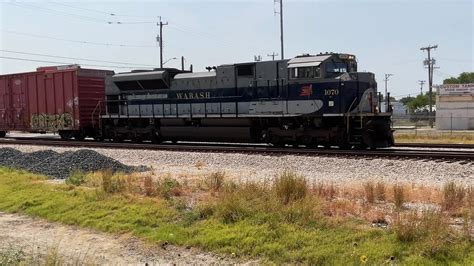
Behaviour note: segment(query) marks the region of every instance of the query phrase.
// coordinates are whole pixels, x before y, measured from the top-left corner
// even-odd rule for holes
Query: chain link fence
[[[396,132],[401,133],[414,133],[426,131],[430,131],[435,130],[441,133],[448,133],[452,134],[454,133],[463,131],[469,133],[474,133],[474,117],[470,116],[462,116],[450,114],[446,115],[431,116],[425,115],[392,115],[392,127]]]

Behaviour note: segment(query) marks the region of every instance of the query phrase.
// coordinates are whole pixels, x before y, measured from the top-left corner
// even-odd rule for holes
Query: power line
[[[272,57],[272,61],[274,61],[276,56],[278,56],[278,53],[272,52],[272,54],[267,54],[268,57]]]
[[[46,12],[47,13],[56,15],[65,16],[69,18],[73,18],[80,19],[87,21],[99,23],[106,23],[109,21],[99,19],[92,17],[85,16],[64,12],[62,12],[52,9],[38,6],[24,3],[14,2],[16,3],[8,3],[8,4],[19,7],[33,10],[38,11]]]
[[[5,32],[11,34],[20,35],[37,38],[41,38],[55,40],[69,42],[84,44],[92,45],[107,46],[121,47],[142,48],[156,48],[156,46],[148,45],[141,45],[125,44],[109,43],[105,43],[86,41],[67,39],[50,36],[41,35],[28,33],[16,32],[17,31],[3,30],[3,29],[0,31]]]
[[[420,85],[420,95],[423,95],[423,85],[427,82],[424,80],[419,80],[418,82]]]
[[[88,16],[80,15],[59,10],[43,7],[30,4],[15,2],[17,3],[9,3],[9,4],[20,7],[30,9],[37,11],[41,11],[56,15],[65,16],[69,18],[81,19],[82,20],[92,22],[110,24],[119,24],[117,25],[126,24],[153,24],[157,22],[153,21],[110,21]]]
[[[150,24],[154,24],[158,21],[111,21],[99,19],[93,17],[80,15],[49,8],[41,7],[29,4],[21,3],[10,3],[10,4],[25,8],[36,10],[44,11],[51,14],[71,17],[78,19],[83,19],[83,20],[101,23],[105,23],[111,25],[129,25]],[[53,2],[53,4],[70,7],[76,9],[99,13],[110,16],[117,17],[115,16],[128,17],[155,18],[158,17],[146,16],[141,16],[123,15],[110,12],[94,10],[93,9],[74,7],[60,3]],[[173,23],[173,25],[170,25],[170,28],[186,33],[196,35],[200,37],[206,38],[217,39],[218,37],[207,33],[203,33],[182,29],[176,26],[179,24]],[[220,41],[218,41],[226,45],[224,46],[230,47],[230,43]],[[190,28],[185,26],[180,25],[181,27]]]
[[[44,63],[57,64],[64,64],[68,65],[73,64],[75,63],[67,62],[49,61],[43,60],[39,60],[26,58],[10,57],[4,56],[0,56],[0,58],[11,60],[23,61],[36,62]],[[103,67],[114,68],[131,69],[136,67],[113,66],[111,65],[106,65],[86,64],[81,64],[80,65],[86,66]]]
[[[68,5],[63,3],[53,2],[50,3],[53,4],[63,6],[70,8],[92,12],[97,13],[103,14],[116,17],[116,16],[125,17],[145,18],[158,18],[154,16],[144,16],[136,15],[118,14],[113,12],[109,12],[93,9],[81,7],[77,7],[72,5]]]
[[[153,65],[140,64],[124,62],[111,61],[99,60],[80,58],[52,55],[35,53],[6,50],[0,49],[1,52],[13,53],[17,54],[28,55],[40,56],[47,57],[65,59],[69,59],[85,61],[99,62],[106,63],[122,64],[127,65],[142,66],[153,67]]]

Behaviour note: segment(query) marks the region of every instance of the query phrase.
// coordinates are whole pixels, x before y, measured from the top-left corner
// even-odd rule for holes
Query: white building
[[[409,115],[408,108],[402,102],[394,101],[393,101],[389,103],[392,107],[392,115],[397,116],[405,116]],[[381,112],[385,112],[386,110],[386,102],[384,101],[382,102],[381,103]]]
[[[451,84],[441,85],[437,87],[437,99],[436,104],[437,108],[436,115],[436,128],[440,130],[474,130],[474,83],[468,84]]]

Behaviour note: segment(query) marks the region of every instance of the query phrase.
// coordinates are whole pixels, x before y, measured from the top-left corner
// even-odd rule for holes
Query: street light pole
[[[176,60],[178,58],[174,57],[172,58],[171,58],[163,62],[161,68],[163,68],[163,66],[167,63],[172,60]]]
[[[390,74],[386,73],[385,76],[385,80],[384,78],[385,84],[385,111],[386,113],[389,109],[388,86],[388,81],[390,76],[393,76],[393,74]]]
[[[388,89],[387,86],[388,81],[390,76],[393,76],[393,74],[385,74],[385,80],[384,78],[385,84],[385,97],[387,98]]]

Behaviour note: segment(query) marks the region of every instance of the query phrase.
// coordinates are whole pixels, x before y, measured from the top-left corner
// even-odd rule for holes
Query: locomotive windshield
[[[347,71],[347,64],[343,62],[328,62],[326,65],[326,73],[346,73]]]

